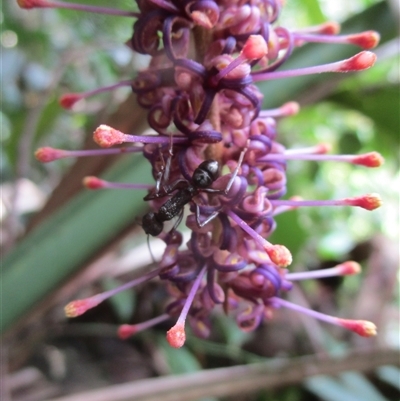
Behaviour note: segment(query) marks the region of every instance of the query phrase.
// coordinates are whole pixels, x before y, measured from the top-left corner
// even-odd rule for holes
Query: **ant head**
[[[213,160],[206,160],[199,165],[195,170],[193,174],[192,180],[193,184],[200,188],[206,188],[210,186],[218,177],[219,169],[219,165],[217,161]]]

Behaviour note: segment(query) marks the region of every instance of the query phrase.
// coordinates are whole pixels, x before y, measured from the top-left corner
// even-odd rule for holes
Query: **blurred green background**
[[[353,349],[399,348],[398,277],[399,188],[400,180],[398,166],[400,124],[398,2],[287,0],[279,24],[291,28],[299,28],[331,20],[343,22],[343,33],[373,29],[381,33],[381,44],[376,50],[378,61],[372,69],[356,74],[329,74],[270,82],[259,85],[265,95],[264,107],[275,107],[289,100],[297,100],[302,107],[299,114],[281,121],[279,127],[280,140],[288,147],[311,146],[318,143],[331,143],[333,153],[351,154],[378,151],[386,158],[385,166],[372,170],[339,163],[289,162],[288,167],[288,196],[299,195],[307,199],[332,199],[376,192],[381,195],[385,206],[373,212],[350,208],[307,208],[279,216],[277,229],[270,241],[286,245],[293,253],[293,270],[325,267],[350,258],[363,264],[361,276],[321,283],[307,283],[294,296],[299,300],[341,316],[374,320],[379,326],[380,336],[375,340],[356,339],[322,326],[313,327],[288,313],[277,313],[276,321],[250,335],[238,332],[233,321],[216,314],[213,338],[207,342],[190,337],[187,347],[178,351],[169,349],[164,340],[165,326],[123,344],[114,338],[117,324],[151,316],[161,304],[162,289],[151,283],[150,288],[122,294],[77,323],[66,322],[61,307],[71,299],[87,295],[136,275],[152,261],[136,218],[144,213],[143,191],[114,191],[92,192],[82,189],[81,180],[85,175],[100,175],[115,181],[150,183],[151,177],[147,163],[139,157],[68,159],[42,165],[33,158],[35,149],[42,146],[70,149],[93,147],[91,135],[96,126],[105,122],[127,132],[140,134],[145,126],[145,115],[135,103],[129,89],[120,89],[79,102],[73,111],[65,111],[58,104],[59,97],[68,92],[83,92],[130,78],[146,63],[145,57],[134,55],[124,44],[133,31],[130,18],[109,17],[62,10],[22,10],[12,1],[2,5],[1,57],[2,123],[0,172],[1,176],[2,317],[1,326],[4,335],[3,360],[11,377],[29,367],[35,369],[40,378],[23,393],[19,388],[11,392],[16,399],[41,399],[77,391],[165,374],[173,375],[208,368],[269,361],[277,357],[294,357],[321,352],[327,355],[345,355]],[[376,370],[373,377],[359,376],[300,381],[297,385],[254,393],[243,400],[356,400],[363,388],[363,400],[399,399],[393,384],[399,376],[393,365],[390,370]],[[283,69],[324,63],[348,57],[359,51],[356,47],[333,45],[307,45],[295,52]],[[63,358],[64,371],[60,373],[52,364],[56,350]],[[132,2],[120,0],[117,7],[131,10]],[[71,373],[77,365],[84,371],[83,378]],[[155,240],[151,247],[157,256],[160,245]],[[110,6],[108,1],[95,0],[91,4]],[[40,398],[38,387],[50,391]],[[281,337],[287,325],[292,333]],[[239,400],[234,392],[228,399]]]

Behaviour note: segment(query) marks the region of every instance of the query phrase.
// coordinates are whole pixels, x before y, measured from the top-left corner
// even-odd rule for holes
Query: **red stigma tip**
[[[70,318],[76,317],[81,315],[87,311],[90,307],[88,304],[87,300],[83,299],[85,300],[76,300],[71,302],[64,307],[65,315]]]
[[[288,102],[283,105],[282,105],[281,109],[284,115],[294,115],[298,113],[300,109],[300,107],[299,103],[294,101],[289,101],[291,102]]]
[[[60,97],[59,102],[62,107],[66,109],[71,109],[74,104],[82,98],[83,97],[79,94],[71,93],[70,94],[66,94]]]
[[[65,156],[65,152],[62,150],[49,147],[44,147],[36,150],[35,154],[35,158],[39,161],[43,163],[47,163],[61,158]]]
[[[136,325],[132,325],[124,324],[125,325],[121,325],[118,329],[117,334],[119,338],[124,340],[130,337],[136,333],[137,331]]]
[[[317,146],[317,154],[325,154],[330,152],[332,148],[331,144],[323,143],[318,145]]]
[[[92,176],[88,176],[83,179],[83,185],[87,188],[93,190],[100,189],[105,187],[105,182],[102,180],[96,177]]]
[[[341,72],[346,72],[364,70],[372,67],[375,62],[377,57],[374,53],[368,51],[364,51],[357,54],[349,59],[345,60],[341,65],[341,67],[336,71]]]
[[[185,328],[184,330],[184,325],[178,323],[170,329],[167,333],[166,337],[168,342],[171,347],[176,348],[181,348],[184,344],[186,339]]]
[[[365,337],[369,337],[377,335],[377,330],[376,325],[371,322],[362,320],[354,320],[342,319],[338,319],[340,325],[345,328],[354,332],[361,336]]]
[[[250,35],[244,45],[242,50],[242,54],[249,60],[254,60],[259,59],[265,56],[268,52],[268,48],[266,43],[264,39],[261,35]]]
[[[335,35],[339,33],[340,31],[340,24],[336,23],[338,22],[329,21],[321,25],[321,29],[318,31],[320,34],[331,35]]]
[[[117,130],[106,125],[101,125],[95,130],[93,138],[96,143],[103,148],[107,148],[117,144],[122,144],[125,140],[125,134]]]
[[[290,252],[285,246],[281,245],[275,245],[271,247],[268,247],[268,249],[265,249],[272,262],[276,264],[277,266],[282,267],[286,267],[292,263],[292,256]]]
[[[361,267],[359,263],[352,261],[348,261],[339,265],[341,272],[342,275],[352,275],[359,274],[361,271]]]
[[[380,167],[384,162],[384,158],[377,152],[371,152],[366,154],[357,156],[354,159],[354,164],[361,165],[374,168],[375,167]]]
[[[363,196],[355,198],[350,199],[352,205],[354,206],[358,206],[365,209],[370,211],[374,210],[378,208],[382,205],[382,201],[379,195],[377,194],[368,194]]]
[[[377,46],[380,40],[380,34],[374,31],[367,31],[358,34],[350,35],[348,37],[348,41],[353,44],[363,48],[364,49],[369,49],[373,48]]]
[[[72,317],[76,317],[81,315],[91,308],[93,308],[103,301],[102,300],[98,295],[94,295],[94,296],[87,298],[73,301],[66,305],[64,309],[66,316],[71,318]]]
[[[39,7],[46,7],[46,2],[42,0],[17,0],[18,6],[24,9],[29,9]]]
[[[293,201],[300,201],[304,200],[301,196],[297,195],[290,197],[290,200]],[[296,209],[297,209],[297,207],[293,207]]]

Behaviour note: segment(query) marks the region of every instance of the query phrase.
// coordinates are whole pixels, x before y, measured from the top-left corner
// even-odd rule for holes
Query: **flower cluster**
[[[78,316],[116,293],[156,277],[165,281],[171,298],[164,314],[142,324],[120,326],[119,335],[123,338],[174,316],[178,320],[166,335],[171,346],[180,347],[184,344],[186,319],[197,335],[207,337],[210,332],[210,315],[216,305],[222,305],[225,312],[234,316],[239,327],[246,331],[254,330],[262,321],[270,319],[275,309],[286,307],[351,330],[363,336],[376,334],[376,327],[371,322],[346,320],[305,309],[281,298],[297,280],[358,273],[361,267],[352,260],[322,271],[290,273],[287,267],[292,263],[290,251],[285,246],[270,243],[267,239],[276,227],[274,216],[292,209],[304,206],[358,206],[368,210],[376,209],[381,203],[379,196],[374,194],[336,200],[315,201],[298,198],[282,199],[286,192],[286,163],[291,160],[336,161],[377,168],[383,161],[381,156],[374,152],[362,155],[328,155],[329,146],[324,144],[302,149],[285,149],[277,139],[276,119],[298,113],[299,106],[292,101],[276,109],[262,110],[263,95],[256,86],[256,82],[317,73],[357,71],[372,67],[376,55],[365,50],[348,59],[333,63],[294,70],[276,71],[291,54],[294,48],[308,42],[353,44],[368,50],[379,42],[378,33],[370,31],[346,36],[338,36],[338,24],[328,23],[302,30],[291,31],[276,24],[283,2],[279,0],[189,0],[137,0],[139,13],[43,0],[17,0],[22,8],[60,7],[136,18],[130,43],[133,51],[152,56],[148,68],[138,73],[135,79],[85,93],[64,95],[60,102],[68,109],[79,99],[121,86],[130,85],[142,107],[148,110],[147,119],[152,131],[146,135],[129,135],[103,124],[94,132],[94,141],[103,149],[86,151],[69,151],[43,147],[36,152],[37,159],[44,162],[66,157],[76,157],[115,153],[141,152],[151,165],[156,185],[138,185],[107,182],[95,177],[87,177],[83,183],[90,189],[127,187],[132,188],[149,188],[148,199],[154,211],[143,217],[143,230],[164,239],[166,247],[157,269],[119,288],[81,300],[73,301],[65,307],[68,317]],[[191,231],[190,239],[184,248],[178,226],[186,203],[191,207],[185,224]],[[174,217],[178,220],[171,230],[163,233],[164,223]],[[119,149],[112,146],[127,143],[134,143]]]

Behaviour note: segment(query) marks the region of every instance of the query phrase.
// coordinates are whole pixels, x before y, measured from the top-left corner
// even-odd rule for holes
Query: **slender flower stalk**
[[[94,190],[101,189],[145,189],[149,190],[153,188],[153,185],[149,184],[140,184],[128,183],[112,182],[101,179],[97,177],[92,176],[88,176],[83,179],[83,184],[86,188]]]
[[[46,0],[17,0],[18,4],[21,8],[29,9],[34,8],[55,8],[66,9],[96,13],[111,15],[119,16],[132,17],[137,17],[140,15],[137,13],[124,11],[111,8],[100,7],[85,5],[80,4]]]
[[[132,80],[125,80],[112,85],[107,86],[95,89],[90,91],[79,93],[72,93],[66,94],[61,97],[59,101],[60,105],[65,108],[68,109],[72,108],[73,105],[80,100],[103,93],[107,92],[112,91],[119,88],[129,86],[132,84]]]
[[[122,154],[127,153],[138,153],[143,151],[143,147],[135,146],[119,148],[102,149],[84,150],[76,150],[74,151],[59,149],[48,147],[39,148],[35,153],[35,156],[37,160],[43,163],[46,163],[65,158],[71,158],[88,157],[110,155]]]
[[[369,68],[373,66],[376,60],[376,56],[374,53],[367,51],[363,51],[348,59],[340,61],[317,66],[301,68],[293,70],[263,73],[256,74],[253,78],[254,82],[256,82],[301,76],[332,72],[345,73],[355,71],[361,71]]]
[[[342,319],[324,314],[319,312],[308,309],[296,304],[294,304],[280,298],[273,297],[270,301],[279,305],[307,315],[313,318],[335,325],[346,328],[347,329],[353,331],[363,337],[368,337],[376,335],[376,326],[372,323],[367,321],[361,320],[354,320]]]
[[[148,68],[138,73],[135,78],[85,92],[65,94],[60,100],[62,106],[68,108],[81,99],[129,85],[137,97],[137,101],[146,111],[151,134],[125,133],[102,124],[94,131],[93,140],[101,149],[82,151],[70,151],[45,147],[38,149],[35,158],[44,163],[67,157],[82,157],[141,152],[151,165],[155,183],[143,184],[110,182],[96,177],[86,177],[83,184],[89,189],[146,189],[150,192],[143,200],[150,201],[153,210],[143,216],[142,225],[145,232],[161,238],[165,243],[165,250],[157,269],[116,289],[81,300],[73,301],[65,307],[67,316],[76,317],[117,293],[158,277],[166,283],[170,298],[164,314],[142,323],[121,326],[118,332],[120,338],[125,338],[171,318],[178,319],[167,333],[167,341],[175,348],[183,347],[186,337],[185,328],[188,323],[196,335],[207,338],[211,330],[211,313],[217,305],[223,305],[225,311],[234,317],[239,328],[245,331],[255,330],[276,308],[285,307],[312,317],[353,331],[362,336],[376,335],[376,328],[372,323],[360,320],[346,320],[309,310],[284,299],[296,281],[326,277],[352,275],[360,272],[360,265],[350,260],[329,269],[307,272],[288,272],[287,267],[292,263],[292,255],[284,245],[271,243],[268,239],[276,227],[275,216],[300,207],[355,206],[372,211],[383,203],[376,193],[334,200],[305,200],[297,196],[286,200],[286,165],[293,160],[320,162],[337,162],[372,168],[383,165],[383,159],[376,151],[360,155],[331,155],[329,144],[321,144],[301,149],[287,149],[279,142],[276,120],[299,113],[299,103],[288,102],[277,108],[262,111],[263,94],[254,86],[257,82],[331,72],[343,73],[368,69],[376,62],[375,53],[365,50],[345,60],[290,70],[278,70],[290,56],[295,48],[309,42],[355,45],[368,50],[377,45],[380,35],[372,31],[338,36],[340,25],[330,22],[300,30],[292,30],[276,25],[283,3],[279,0],[257,0],[250,2],[230,2],[219,0],[196,0],[189,2],[162,0],[143,0],[138,3],[139,13],[49,0],[17,0],[22,8],[62,8],[134,18],[133,34],[128,44],[135,52],[151,56]],[[192,232],[185,248],[179,226],[186,204],[191,209],[185,224]],[[171,230],[166,231],[164,223],[177,218]],[[137,145],[118,148],[113,146],[129,143]]]
[[[156,269],[138,278],[124,284],[119,287],[112,289],[102,293],[97,294],[88,298],[77,300],[71,302],[65,306],[65,312],[68,317],[76,317],[81,315],[90,309],[98,305],[107,299],[115,295],[120,292],[134,287],[155,277],[159,274],[159,269]]]
[[[348,261],[334,267],[326,269],[303,272],[293,273],[287,273],[285,276],[286,280],[293,281],[311,279],[318,279],[337,276],[348,275],[354,275],[360,273],[361,269],[360,265],[356,262],[352,261]]]
[[[166,313],[142,323],[134,325],[130,325],[126,324],[120,326],[118,330],[118,334],[119,338],[124,339],[126,339],[141,331],[147,330],[148,329],[152,327],[169,319],[171,317]]]

